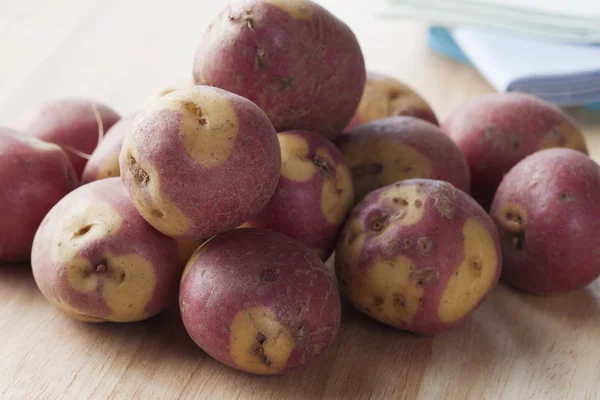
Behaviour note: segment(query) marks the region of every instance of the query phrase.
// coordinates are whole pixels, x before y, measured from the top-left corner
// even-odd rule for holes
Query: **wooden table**
[[[0,271],[0,399],[102,399],[106,398],[173,399],[294,399],[299,398],[348,399],[600,399],[600,281],[571,294],[544,298],[525,295],[501,285],[482,306],[458,330],[435,337],[418,337],[372,322],[346,305],[340,334],[330,352],[305,370],[282,377],[257,377],[231,370],[204,354],[185,333],[176,307],[148,321],[131,324],[86,324],[70,320],[47,303],[37,289],[28,266],[1,266]],[[190,75],[194,51],[209,20],[224,5],[218,1],[180,1],[38,0],[16,1],[0,1],[0,123],[10,125],[21,110],[41,101],[62,96],[85,96],[103,100],[124,114],[134,111],[155,88]],[[442,118],[466,98],[493,90],[475,71],[430,52],[425,45],[426,26],[418,22],[376,20],[367,0],[356,6],[354,1],[333,0],[321,2],[353,27],[363,47],[368,67],[401,78],[423,94]],[[571,110],[584,126],[594,158],[600,160],[600,115],[583,110]]]

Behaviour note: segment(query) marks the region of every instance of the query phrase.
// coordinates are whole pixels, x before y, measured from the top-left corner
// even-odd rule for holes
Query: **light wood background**
[[[97,325],[74,322],[51,307],[35,287],[29,266],[0,266],[0,399],[220,399],[545,399],[600,399],[600,282],[568,295],[540,298],[519,293],[502,285],[458,330],[435,337],[418,337],[372,322],[346,305],[340,335],[330,352],[305,370],[281,377],[258,377],[234,371],[209,358],[188,338],[175,308],[147,321],[128,325],[107,324]],[[125,115],[139,107],[150,93],[161,86],[190,76],[194,51],[208,22],[222,7],[225,1],[111,0],[0,0],[0,124],[11,125],[22,110],[45,100],[66,96],[84,96],[104,101]],[[354,28],[363,48],[368,68],[399,77],[422,93],[442,119],[455,107],[470,96],[493,91],[474,70],[432,53],[425,45],[427,27],[419,22],[376,19],[373,1],[320,1]],[[593,158],[600,160],[600,115],[578,109],[570,111],[585,129]]]

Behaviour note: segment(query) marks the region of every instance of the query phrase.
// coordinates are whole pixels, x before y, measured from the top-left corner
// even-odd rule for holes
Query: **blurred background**
[[[351,0],[319,0],[321,4],[346,22],[355,32],[364,51],[368,69],[389,74],[407,83],[423,95],[442,119],[465,98],[491,91],[526,91],[566,108],[585,124],[599,122],[600,102],[600,1],[596,0]],[[169,1],[163,0],[56,0],[52,1],[32,0],[16,1],[0,0],[0,123],[10,124],[29,104],[63,96],[91,97],[106,102],[124,114],[134,111],[156,88],[190,77],[193,56],[208,23],[227,4],[226,0]]]

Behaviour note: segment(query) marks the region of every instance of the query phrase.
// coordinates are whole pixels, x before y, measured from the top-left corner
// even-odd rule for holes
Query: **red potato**
[[[36,230],[47,212],[63,197],[77,186],[77,178],[66,154],[59,146],[30,137],[8,128],[0,127],[0,219],[2,227],[0,231],[0,262],[17,262],[29,260],[33,240]]]
[[[157,99],[139,112],[127,133],[120,156],[121,177],[135,206],[145,219],[158,230],[171,237],[194,239],[205,238],[235,228],[260,211],[267,203],[274,192],[279,178],[281,162],[279,145],[274,128],[264,113],[254,104],[248,100],[220,89],[204,86],[197,86],[187,89],[176,90]]]
[[[227,7],[209,27],[196,54],[193,71],[196,84],[216,86],[240,95],[253,101],[267,114],[278,132],[296,129],[314,131],[331,138],[342,132],[351,119],[360,101],[365,82],[366,74],[362,52],[356,39],[349,27],[322,7],[308,0],[247,0],[234,3]]]
[[[93,109],[94,104],[102,121],[104,132],[109,129],[121,118],[118,114],[104,104],[84,99],[67,98],[46,103],[24,114],[18,126],[19,130],[26,134],[30,135],[42,140],[63,146],[66,151],[78,177],[80,178],[86,164],[86,159],[69,151],[65,146],[69,146],[85,154],[91,154],[98,144],[99,128]]]
[[[456,143],[466,157],[470,168],[473,192],[473,197],[487,210],[490,205],[496,190],[503,177],[514,165],[527,156],[539,150],[555,147],[563,147],[575,149],[587,154],[587,149],[583,135],[572,119],[558,108],[533,96],[520,93],[505,93],[480,96],[465,103],[452,113],[444,122],[442,128]]]
[[[426,335],[444,332],[459,325],[486,297],[496,285],[501,272],[502,260],[498,233],[491,219],[479,205],[466,194],[446,182],[424,179],[412,179],[389,185],[369,194],[351,213],[338,241],[335,264],[338,279],[351,302],[366,315],[399,329]]]
[[[600,249],[600,202],[600,166],[580,152],[568,149],[551,149],[538,152],[526,158],[513,167],[500,184],[491,208],[491,215],[500,231],[504,258],[503,280],[517,288],[530,293],[543,294],[565,292],[581,288],[596,279],[600,274],[600,266],[596,249]]]
[[[119,156],[125,135],[136,115],[135,113],[121,119],[108,130],[98,146],[91,155],[86,165],[82,175],[82,185],[93,181],[107,178],[120,176]]]
[[[433,111],[427,102],[417,93],[411,88],[405,84],[391,77],[381,74],[372,72],[368,72],[364,90],[360,103],[352,119],[346,129],[346,131],[356,126],[380,119],[392,116],[410,116],[424,120],[432,123],[438,125],[438,121]]]
[[[175,300],[179,281],[183,269],[176,241],[163,235],[151,227],[139,214],[131,203],[124,187],[118,178],[108,178],[82,186],[65,197],[48,213],[36,234],[31,259],[33,272],[36,283],[48,301],[74,319],[92,322],[127,322],[141,320],[156,314],[167,307]]]
[[[182,316],[186,329],[194,341],[207,353],[224,364],[247,372],[259,374],[282,374],[306,365],[329,348],[336,336],[340,323],[340,300],[336,286],[326,266],[316,255],[296,241],[274,231],[255,229],[239,229],[218,236],[205,243],[192,257],[186,268],[181,282],[179,302]]]
[[[352,175],[356,203],[370,192],[379,188],[402,180],[414,178],[427,178],[448,181],[458,188],[468,193],[470,189],[470,180],[468,166],[465,158],[456,145],[435,125],[412,117],[396,116],[374,121],[354,128],[335,140]]]
[[[318,134],[306,131],[286,131],[278,134],[281,151],[281,176],[274,194],[265,208],[258,214],[245,223],[245,227],[265,228],[275,230],[301,242],[324,260],[328,259],[334,249],[338,233],[353,204],[354,197],[351,176],[337,148],[328,140]]]

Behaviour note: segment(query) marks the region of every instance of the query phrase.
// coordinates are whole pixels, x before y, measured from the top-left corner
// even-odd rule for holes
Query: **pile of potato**
[[[596,250],[600,245],[600,167],[587,157],[584,136],[569,117],[555,107],[526,94],[495,94],[474,98],[451,114],[440,127],[429,105],[406,85],[382,74],[366,73],[360,46],[348,26],[320,6],[306,0],[248,0],[227,6],[205,33],[193,64],[193,84],[183,84],[154,95],[138,112],[122,119],[107,106],[86,100],[66,99],[44,105],[26,114],[17,130],[0,127],[0,262],[31,261],[35,281],[48,301],[71,317],[85,321],[131,322],[154,316],[178,300],[183,322],[192,339],[211,356],[234,368],[258,374],[280,374],[308,364],[332,345],[340,325],[340,296],[337,283],[351,304],[368,316],[399,329],[425,335],[444,332],[460,324],[493,290],[500,277],[520,290],[541,295],[579,289],[600,275]],[[335,252],[335,276],[324,263]]]

